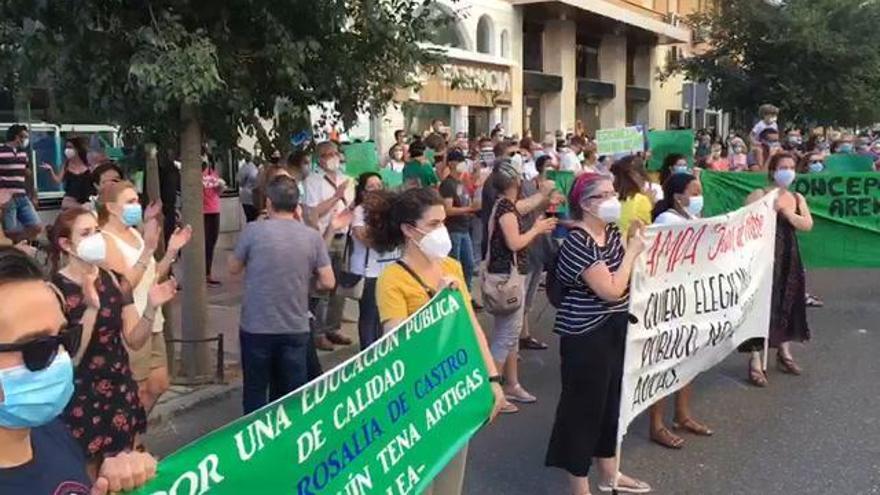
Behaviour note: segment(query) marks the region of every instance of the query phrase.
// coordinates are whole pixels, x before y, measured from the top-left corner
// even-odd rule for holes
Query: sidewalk
[[[239,323],[243,286],[242,277],[229,277],[226,268],[226,262],[231,252],[231,235],[219,243],[215,253],[213,272],[214,278],[224,283],[220,288],[208,288],[208,337],[223,334],[225,374],[223,383],[194,386],[174,385],[161,397],[148,418],[149,428],[158,428],[175,417],[197,407],[207,406],[215,402],[224,400],[241,388],[240,366]],[[330,352],[319,351],[319,357],[325,370],[329,369],[353,355],[359,350],[356,325],[357,313],[357,305],[349,300],[344,316],[342,333],[353,340],[353,344],[345,347],[337,346],[335,350]],[[181,320],[180,299],[174,301],[173,339],[181,338]],[[211,344],[211,359],[216,358],[216,345]],[[179,353],[179,344],[176,350]]]

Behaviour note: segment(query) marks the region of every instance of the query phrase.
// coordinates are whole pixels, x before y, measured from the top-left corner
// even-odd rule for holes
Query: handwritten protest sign
[[[342,151],[345,157],[345,172],[347,176],[357,179],[362,173],[369,172],[379,172],[379,161],[375,143],[371,141],[366,142],[347,144],[342,146]]]
[[[799,175],[790,190],[802,194],[806,199],[814,220],[813,231],[798,234],[801,254],[808,268],[880,268],[880,179],[880,175],[873,173],[824,173]],[[706,200],[705,215],[714,215],[728,212],[740,207],[749,193],[757,189],[769,187],[767,175],[763,173],[729,173],[704,171],[700,176]]]
[[[629,324],[626,342],[619,423],[619,434],[622,439],[632,419],[658,400],[679,390],[700,373],[716,365],[745,340],[767,336],[770,314],[776,223],[775,198],[773,193],[760,201],[729,214],[675,225],[649,227],[646,234],[647,249],[638,259],[632,276],[630,311],[639,321]]]
[[[395,495],[421,492],[488,418],[494,399],[469,315],[459,291],[447,289],[374,345],[314,381],[283,398],[212,433],[161,461],[156,479],[135,493],[146,495],[221,494],[274,494],[377,493]]]
[[[688,160],[689,166],[693,167],[694,134],[693,130],[670,130],[668,131],[649,131],[648,136],[649,147],[651,154],[648,166],[648,171],[657,171],[661,170],[663,162],[668,155],[673,154],[680,154],[685,156]]]
[[[599,156],[606,155],[629,154],[637,152],[644,151],[645,143],[642,128],[637,126],[623,128],[599,130],[596,132],[597,152]]]

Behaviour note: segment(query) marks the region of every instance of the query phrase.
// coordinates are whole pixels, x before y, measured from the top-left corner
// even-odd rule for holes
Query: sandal
[[[514,414],[519,412],[519,408],[514,404],[508,401],[506,401],[504,405],[500,408],[499,413],[504,414]]]
[[[750,367],[749,372],[749,382],[754,386],[762,388],[767,387],[768,383],[767,377],[763,370]]]
[[[807,307],[815,308],[819,308],[824,307],[824,302],[817,297],[810,294],[806,294],[805,303]]]
[[[509,401],[517,402],[523,404],[529,404],[537,402],[537,398],[528,392],[520,385],[516,385],[516,386],[506,390],[504,390],[505,398]]]
[[[684,439],[675,435],[666,427],[663,427],[655,431],[651,431],[650,436],[651,441],[669,449],[679,450],[683,447],[685,442]]]
[[[619,475],[615,487],[615,482],[607,483],[600,483],[598,486],[599,491],[605,493],[614,492],[621,493],[640,494],[649,493],[653,490],[650,485],[643,481]]]
[[[673,430],[683,431],[687,431],[696,435],[709,437],[715,433],[711,429],[691,418],[687,418],[680,422],[673,422]]]
[[[790,357],[785,357],[778,353],[776,357],[777,366],[781,372],[790,374],[795,375],[802,375],[802,370],[798,364]]]
[[[549,347],[547,344],[538,340],[531,336],[519,339],[519,344],[521,349],[534,350],[545,350]]]

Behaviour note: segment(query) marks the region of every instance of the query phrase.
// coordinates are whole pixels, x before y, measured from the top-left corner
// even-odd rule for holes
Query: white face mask
[[[469,168],[468,163],[463,161],[456,164],[456,171],[459,173],[467,173]]]
[[[75,157],[76,156],[76,152],[74,149],[70,148],[65,148],[64,153],[64,154],[67,159],[71,159]]]
[[[402,151],[397,151],[393,153],[393,159],[399,161],[403,159],[403,155],[404,155]]]
[[[334,172],[338,170],[340,166],[340,162],[339,158],[335,157],[329,159],[325,161],[324,166],[327,171]]]
[[[82,239],[76,247],[76,256],[87,263],[92,264],[97,264],[103,262],[106,257],[106,242],[102,234],[97,232]]]
[[[25,138],[27,139],[22,140],[19,149],[24,149],[28,148],[29,144],[29,138]]]
[[[597,211],[594,215],[606,223],[612,223],[617,222],[620,218],[622,205],[616,196],[603,201],[598,207]]]
[[[423,238],[417,244],[420,250],[431,260],[439,260],[448,256],[452,248],[452,242],[447,229],[445,226],[441,226],[427,233],[417,229],[415,229],[424,234]]]
[[[704,199],[702,195],[698,196],[690,196],[688,205],[685,208],[690,215],[694,217],[698,217],[701,215],[704,204]]]
[[[510,159],[511,165],[519,174],[523,174],[523,163],[524,163],[522,155],[518,154],[514,154]]]

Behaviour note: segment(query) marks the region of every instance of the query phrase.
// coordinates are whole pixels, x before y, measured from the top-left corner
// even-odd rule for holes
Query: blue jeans
[[[28,228],[39,226],[41,223],[40,218],[29,197],[24,194],[16,194],[5,207],[3,218],[3,228],[6,233],[18,233]]]
[[[461,263],[464,274],[465,282],[470,291],[471,285],[471,280],[474,270],[474,256],[473,243],[469,232],[450,232],[450,236],[452,243],[452,250],[449,255]]]
[[[280,398],[307,383],[307,347],[310,337],[310,333],[290,334],[257,334],[240,330],[241,361],[243,376],[243,405],[244,415]]]

